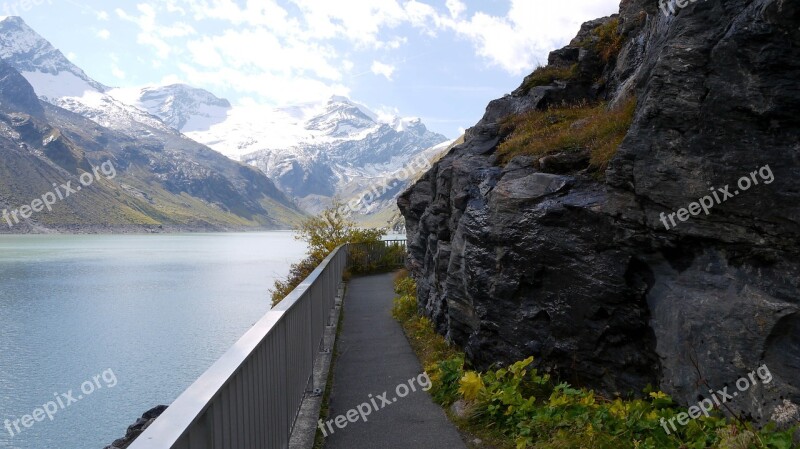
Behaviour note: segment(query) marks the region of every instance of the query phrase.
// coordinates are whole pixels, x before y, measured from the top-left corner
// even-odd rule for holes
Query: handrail
[[[371,272],[390,270],[403,267],[405,263],[407,247],[407,243],[405,239],[393,239],[367,243],[353,243],[349,245],[350,264],[353,268],[353,274],[373,273]]]
[[[338,247],[299,285],[282,301],[265,315],[218,360],[186,390],[130,445],[128,449],[214,449],[287,448],[290,435],[303,398],[313,373],[314,363],[322,342],[330,311],[333,307],[347,262],[348,244]]]

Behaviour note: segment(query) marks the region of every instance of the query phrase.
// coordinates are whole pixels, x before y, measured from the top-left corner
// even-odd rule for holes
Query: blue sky
[[[487,103],[518,87],[523,77],[540,63],[545,63],[549,51],[564,45],[576,34],[581,22],[617,12],[619,0],[160,0],[152,2],[131,0],[8,0],[0,6],[0,15],[19,15],[92,77],[105,84],[119,88],[181,82],[206,89],[237,104],[254,102],[278,106],[323,99],[332,94],[344,94],[380,112],[421,117],[431,129],[455,138],[461,129],[472,126],[482,115]]]

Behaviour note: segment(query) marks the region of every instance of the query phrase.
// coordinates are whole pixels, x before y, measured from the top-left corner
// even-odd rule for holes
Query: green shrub
[[[429,391],[434,401],[443,406],[448,406],[460,399],[460,395],[459,391],[460,387],[459,381],[464,375],[464,359],[463,355],[458,355],[451,358],[440,361],[432,366],[428,366],[426,370],[430,377],[432,386]]]
[[[365,274],[385,272],[395,270],[404,264],[406,255],[406,250],[404,245],[397,243],[386,242],[380,241],[360,242],[350,246],[349,261],[349,271],[353,274]]]
[[[463,366],[464,354],[455,349],[445,338],[433,331],[433,325],[428,318],[418,314],[418,305],[416,293],[416,283],[406,272],[404,276],[399,276],[395,281],[395,291],[397,295],[394,300],[392,316],[399,321],[403,327],[410,344],[420,359],[422,366],[437,365],[441,362],[456,358],[460,359]]]
[[[395,286],[395,292],[398,296],[394,300],[392,312],[392,316],[400,322],[404,322],[416,318],[418,309],[416,297],[416,286],[413,280],[409,277],[405,277],[396,281]]]
[[[618,55],[622,48],[624,42],[624,38],[619,32],[619,19],[613,19],[602,25],[596,28],[593,33],[596,38],[594,48],[604,62],[608,63]]]
[[[395,285],[394,289],[395,293],[401,296],[407,295],[412,296],[416,295],[416,284],[412,278],[408,277],[407,273],[406,271],[406,276],[397,278],[395,281]]]

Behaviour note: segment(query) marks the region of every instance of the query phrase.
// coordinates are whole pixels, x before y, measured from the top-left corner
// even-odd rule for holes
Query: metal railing
[[[135,440],[129,449],[282,449],[288,447],[290,435],[313,372],[314,362],[320,350],[331,309],[335,306],[335,301],[347,262],[348,244],[337,248],[300,284],[281,302],[261,319],[210,368],[173,402],[161,416]]]
[[[406,253],[407,249],[405,240],[395,239],[397,240],[384,240],[374,243],[359,243],[350,245],[349,265],[354,267],[355,274],[374,272],[399,268],[405,266]]]

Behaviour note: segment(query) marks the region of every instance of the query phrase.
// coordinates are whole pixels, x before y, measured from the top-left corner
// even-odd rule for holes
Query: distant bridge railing
[[[313,373],[314,363],[323,342],[324,331],[330,316],[348,260],[349,244],[337,248],[300,284],[282,301],[262,318],[210,368],[173,402],[163,414],[133,442],[129,449],[283,449],[288,447],[290,435]]]
[[[384,240],[374,243],[359,243],[350,245],[349,265],[353,268],[354,274],[375,272],[391,270],[405,266],[406,253],[407,251],[406,240],[395,239],[393,240]]]

